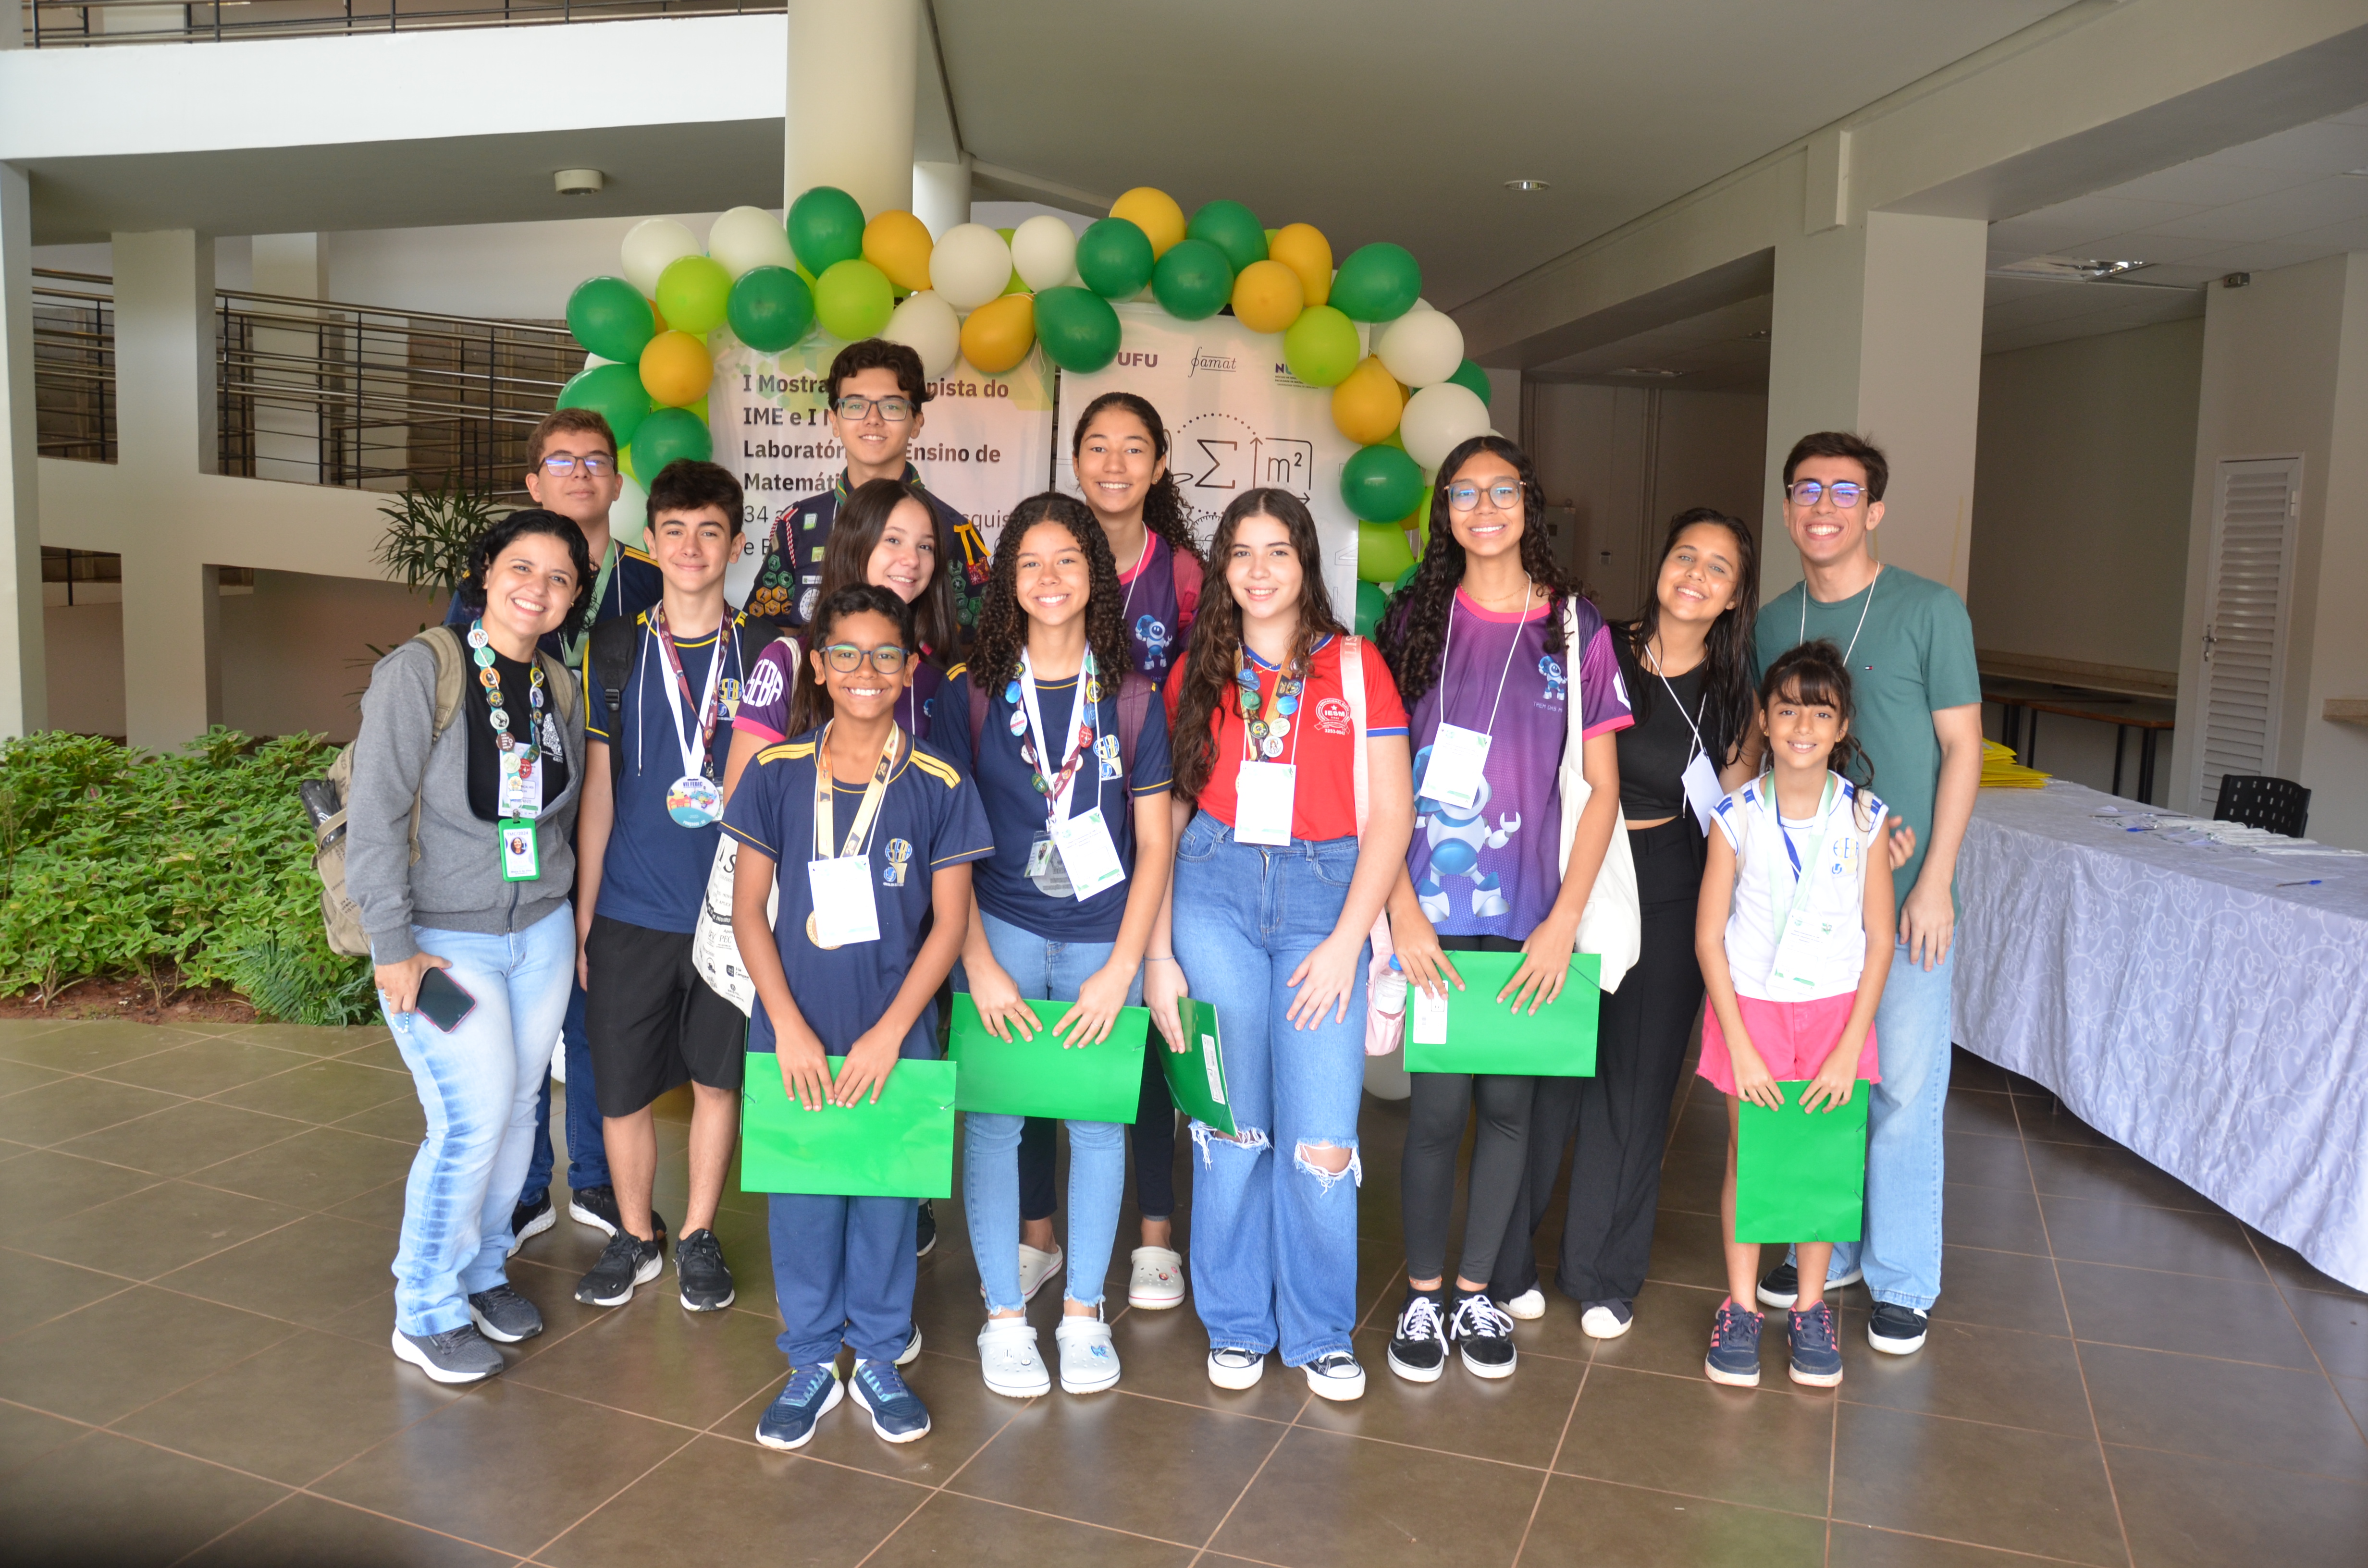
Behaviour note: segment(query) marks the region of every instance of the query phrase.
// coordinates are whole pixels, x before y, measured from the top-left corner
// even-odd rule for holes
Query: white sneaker
[[[1021,1243],[1018,1247],[1019,1278],[1024,1302],[1030,1301],[1047,1281],[1060,1271],[1065,1256],[1058,1245],[1047,1253]]]
[[[1633,1312],[1624,1306],[1600,1303],[1588,1308],[1582,1314],[1581,1326],[1584,1333],[1596,1339],[1611,1339],[1624,1335],[1633,1325]]]
[[[1545,1301],[1541,1290],[1536,1287],[1531,1287],[1503,1303],[1505,1312],[1517,1320],[1532,1321],[1543,1318],[1545,1312]]]
[[[1037,1331],[1022,1318],[989,1319],[978,1336],[984,1381],[991,1392],[1015,1398],[1035,1397],[1050,1392],[1051,1380],[1037,1346]]]
[[[1180,1305],[1186,1295],[1182,1257],[1170,1248],[1145,1245],[1133,1250],[1128,1299],[1130,1306],[1146,1310],[1168,1310]]]
[[[1216,1387],[1231,1390],[1246,1390],[1255,1386],[1261,1380],[1267,1361],[1263,1355],[1235,1347],[1212,1349],[1207,1361],[1208,1380]]]
[[[1102,1392],[1117,1385],[1121,1372],[1109,1325],[1097,1315],[1092,1318],[1064,1314],[1055,1332],[1061,1385],[1064,1392],[1078,1394]]]
[[[1351,1401],[1360,1398],[1365,1391],[1366,1377],[1363,1369],[1351,1354],[1346,1351],[1334,1351],[1322,1355],[1304,1368],[1310,1390],[1318,1397],[1331,1401]]]

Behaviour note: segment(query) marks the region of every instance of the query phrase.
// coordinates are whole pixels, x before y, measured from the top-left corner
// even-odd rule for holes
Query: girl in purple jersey
[[[1381,637],[1410,714],[1418,816],[1406,863],[1388,903],[1393,941],[1410,983],[1438,995],[1463,983],[1447,953],[1453,950],[1521,951],[1525,956],[1505,993],[1518,1007],[1554,1000],[1561,992],[1583,911],[1618,819],[1619,780],[1613,733],[1633,722],[1608,629],[1552,559],[1543,532],[1528,527],[1544,505],[1531,463],[1515,444],[1484,435],[1450,453],[1432,497],[1429,549]],[[1536,1078],[1513,1075],[1416,1073],[1401,1172],[1409,1283],[1387,1355],[1394,1373],[1425,1383],[1441,1376],[1451,1339],[1474,1375],[1502,1379],[1515,1369],[1510,1317],[1487,1293],[1497,1251],[1522,1190]],[[1474,1099],[1479,1107],[1464,1243],[1452,1299],[1445,1290],[1445,1255],[1463,1130]],[[1582,772],[1591,790],[1562,865],[1560,772],[1571,724],[1582,728]]]

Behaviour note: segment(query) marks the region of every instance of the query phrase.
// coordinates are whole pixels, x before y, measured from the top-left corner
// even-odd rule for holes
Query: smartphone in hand
[[[450,1033],[476,1006],[476,999],[450,977],[448,970],[432,968],[426,971],[419,983],[415,1006],[443,1032]]]

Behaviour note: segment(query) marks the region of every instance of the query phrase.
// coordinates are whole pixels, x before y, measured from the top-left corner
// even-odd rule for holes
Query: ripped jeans
[[[1355,868],[1358,843],[1352,838],[1263,847],[1237,844],[1226,825],[1202,812],[1178,842],[1173,931],[1177,957],[1195,997],[1215,1005],[1237,1139],[1229,1141],[1195,1120],[1190,1243],[1193,1301],[1213,1348],[1279,1349],[1286,1365],[1303,1365],[1332,1350],[1349,1351],[1357,1312],[1357,1123],[1362,1091],[1366,957],[1361,944],[1344,1021],[1330,1008],[1315,1028],[1296,1029],[1288,1020],[1291,973],[1336,927]],[[1324,1150],[1350,1152],[1347,1169],[1334,1173],[1306,1156]]]

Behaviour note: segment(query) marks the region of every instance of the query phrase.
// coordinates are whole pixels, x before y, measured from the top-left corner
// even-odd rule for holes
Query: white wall
[[[378,656],[442,618],[443,596],[412,593],[397,584],[257,569],[253,593],[222,597],[220,621],[223,723],[255,735],[278,735],[304,731],[324,733],[340,743],[353,739],[359,723],[358,698]]]
[[[49,606],[44,612],[49,727],[80,733],[123,736],[127,733],[120,596],[111,596],[108,601]],[[76,585],[83,591],[99,585]]]

